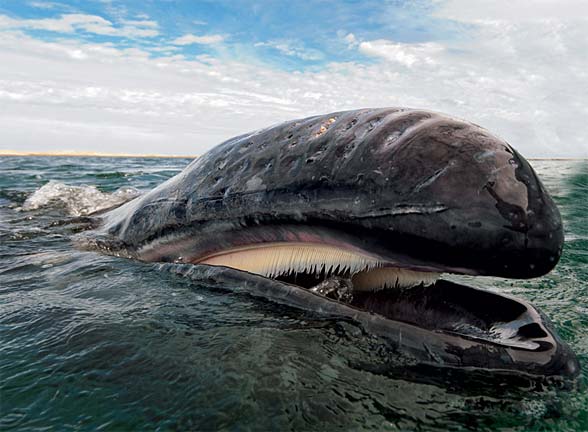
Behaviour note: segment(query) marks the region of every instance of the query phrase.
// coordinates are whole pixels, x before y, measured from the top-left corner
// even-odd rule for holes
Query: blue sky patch
[[[96,43],[109,42],[120,48],[138,48],[149,51],[153,57],[180,54],[189,59],[203,54],[256,63],[263,63],[275,68],[291,71],[321,68],[330,62],[353,62],[369,64],[375,60],[354,49],[361,41],[383,39],[404,43],[417,43],[458,39],[465,30],[464,24],[433,17],[436,5],[427,1],[397,1],[351,0],[335,2],[322,0],[296,1],[278,1],[262,0],[257,2],[220,0],[208,1],[165,0],[159,1],[71,1],[46,1],[10,2],[0,7],[0,13],[25,24],[18,29],[44,41],[67,38]],[[38,20],[58,20],[66,15],[75,22],[74,14],[98,17],[111,23],[111,29],[104,23],[83,22],[75,24],[67,31],[45,28],[49,25]]]

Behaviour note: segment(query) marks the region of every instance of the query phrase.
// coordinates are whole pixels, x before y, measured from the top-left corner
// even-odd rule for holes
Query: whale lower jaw
[[[429,271],[421,271],[400,267],[360,250],[349,250],[325,244],[290,242],[256,244],[225,250],[194,260],[194,263],[229,267],[274,279],[279,278],[296,282],[300,275],[314,276],[314,283],[336,275],[351,278],[354,291],[375,291],[387,288],[406,288],[422,285],[428,286],[434,283],[442,273]]]

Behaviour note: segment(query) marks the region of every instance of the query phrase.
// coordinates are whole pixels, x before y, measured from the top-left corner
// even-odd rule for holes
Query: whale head
[[[563,229],[558,209],[528,162],[503,140],[474,124],[428,111],[392,108],[334,113],[286,123],[229,140],[193,162],[182,173],[151,192],[111,213],[106,230],[141,260],[221,264],[273,277],[296,273],[335,273],[356,272],[373,269],[400,269],[422,273],[456,273],[521,278],[539,277],[552,269],[560,258],[563,242]]]
[[[579,370],[575,356],[550,327],[543,315],[527,302],[445,280],[442,274],[489,275],[510,278],[531,278],[546,274],[559,262],[563,244],[562,222],[558,209],[528,162],[502,139],[472,123],[424,110],[389,108],[339,112],[292,121],[228,140],[192,162],[184,171],[143,196],[103,215],[101,229],[85,235],[88,243],[106,252],[150,262],[167,262],[172,269],[207,280],[219,279],[223,286],[241,286],[249,293],[306,309],[348,317],[390,340],[398,350],[407,352],[419,361],[461,367],[516,371],[526,374],[576,376]]]

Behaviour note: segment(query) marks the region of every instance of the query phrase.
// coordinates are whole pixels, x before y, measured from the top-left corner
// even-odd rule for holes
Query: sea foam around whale
[[[39,209],[45,207],[59,207],[64,209],[69,216],[84,216],[118,206],[130,200],[135,198],[141,194],[139,190],[133,187],[122,187],[111,193],[102,192],[94,186],[78,186],[70,185],[52,180],[33,193],[23,204],[21,209],[26,211]]]

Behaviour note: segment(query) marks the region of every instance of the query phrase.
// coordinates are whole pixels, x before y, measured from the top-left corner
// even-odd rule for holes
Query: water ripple
[[[50,206],[26,213],[15,210],[51,179],[72,186],[92,185],[109,194],[122,186],[147,190],[182,169],[187,160],[118,160],[99,159],[3,158],[0,182],[0,380],[0,430],[34,430],[384,430],[580,430],[588,428],[588,396],[583,388],[569,390],[526,388],[515,390],[499,384],[490,387],[487,376],[455,371],[448,375],[422,370],[390,350],[382,339],[367,334],[353,323],[290,308],[234,292],[216,289],[178,275],[159,271],[157,266],[75,250],[68,241],[76,225],[57,223],[64,215]],[[513,282],[496,278],[466,281],[532,300],[552,319],[559,333],[579,355],[584,379],[588,378],[588,264],[588,168],[569,162],[540,162],[537,167],[562,210],[566,229],[566,244],[561,263],[554,272],[540,279]]]

